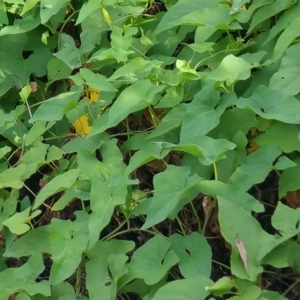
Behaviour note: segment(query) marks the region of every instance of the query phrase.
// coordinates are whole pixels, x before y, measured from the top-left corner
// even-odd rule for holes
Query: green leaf
[[[218,197],[219,216],[219,220],[223,237],[232,245],[231,264],[231,269],[233,274],[242,279],[246,279],[251,281],[255,281],[257,277],[263,270],[261,264],[262,259],[274,248],[296,234],[292,232],[284,236],[271,235],[263,231],[259,222],[243,209],[232,202],[227,201],[226,198]],[[237,235],[242,242],[245,248],[247,256],[247,265],[248,269],[246,270],[236,246],[236,237]],[[232,216],[232,212],[234,212],[234,219]]]
[[[298,75],[300,71],[300,64],[298,60],[298,54],[300,50],[300,44],[295,44],[287,49],[282,59],[279,70],[272,75],[269,86],[273,90],[279,91],[285,95],[294,95],[299,94],[300,90],[298,83],[300,79],[300,75]]]
[[[157,86],[151,83],[150,80],[142,80],[134,83],[123,91],[112,105],[107,114],[107,119],[101,116],[95,121],[92,127],[92,131],[90,135],[91,136],[104,131],[109,128],[115,126],[122,121],[131,113],[141,110],[145,108],[151,104],[153,105],[157,103],[158,99],[158,93],[161,92],[164,87],[162,86]]]
[[[29,122],[32,123],[38,121],[58,121],[62,119],[66,112],[76,106],[80,96],[80,92],[67,92],[58,95],[49,99],[40,105],[35,112]]]
[[[116,89],[105,77],[100,74],[96,74],[91,71],[90,70],[85,68],[81,68],[80,70],[80,74],[85,81],[88,86],[99,90],[102,91],[113,92],[117,91]]]
[[[195,174],[190,176],[190,167],[176,167],[169,164],[167,168],[164,172],[155,175],[153,180],[154,186],[154,196],[146,201],[150,201],[149,209],[147,212],[147,216],[146,221],[142,228],[145,229],[159,223],[168,217],[174,219],[182,207],[193,199],[198,193],[193,187],[202,179]]]
[[[280,91],[274,91],[269,88],[265,86],[261,85],[254,92],[249,98],[240,98],[237,104],[237,108],[250,108],[254,112],[259,115],[263,118],[268,119],[272,119],[280,121],[285,123],[296,124],[300,124],[300,104],[298,100],[292,96],[283,95]]]
[[[192,44],[187,44],[187,46],[191,48],[194,51],[198,53],[202,53],[208,51],[213,51],[213,47],[211,47],[215,44],[214,43],[206,42],[200,42]]]
[[[14,34],[20,34],[25,33],[32,30],[37,27],[40,23],[40,19],[39,17],[33,18],[33,16],[27,16],[27,17],[20,19],[16,19],[14,23],[14,25],[8,26],[5,27],[0,30],[0,37],[3,36]]]
[[[51,209],[53,211],[58,211],[62,210],[72,201],[76,198],[77,198],[76,192],[71,188],[64,192],[64,193],[55,203]]]
[[[7,15],[5,9],[6,11],[6,8],[4,4],[4,1],[2,0],[0,0],[0,24],[3,24],[8,25],[9,22],[8,21]]]
[[[235,300],[283,300],[278,292],[263,291],[259,281],[271,267],[275,277],[285,268],[289,268],[290,277],[297,278],[300,269],[299,238],[299,209],[295,209],[299,189],[300,114],[299,53],[300,0],[166,0],[151,6],[152,1],[116,0],[0,0],[0,299],[45,300],[89,300],[125,298],[156,299],[203,299],[225,297]],[[212,266],[212,256],[218,260],[218,254],[214,244],[199,233],[202,229],[221,236],[231,250],[223,253],[222,262],[230,263],[230,278]],[[85,120],[92,129],[88,135],[82,137],[73,125],[78,118]],[[274,193],[278,193],[275,209],[270,208]],[[101,91],[97,102],[90,88]],[[43,216],[38,216],[40,204],[45,208]],[[224,278],[214,285],[211,278]],[[292,291],[280,290],[289,297]],[[276,189],[269,190],[270,182]]]
[[[53,16],[57,14],[61,9],[67,6],[68,2],[68,0],[41,0],[41,4],[40,2],[41,8],[40,13],[41,19],[41,23],[44,24]]]
[[[298,209],[296,210],[285,205],[284,205],[280,202],[278,202],[276,209],[272,217],[272,223],[273,227],[279,231],[282,236],[286,233],[291,234],[289,233],[294,232],[294,236],[300,232],[299,224],[300,218],[300,210]]]
[[[34,145],[33,147],[32,147],[20,158],[19,163],[20,165],[23,164],[26,166],[25,171],[22,175],[22,179],[28,179],[31,175],[35,173],[38,168],[45,164],[46,164],[45,156],[46,156],[49,145],[47,145],[39,141],[37,141]]]
[[[180,259],[179,264],[179,268],[181,273],[186,279],[190,278],[194,278],[200,275],[203,275],[209,278],[211,274],[211,258],[212,256],[211,249],[205,238],[197,232],[194,232],[187,236],[182,236],[178,234],[174,234],[168,239],[171,243],[171,248]]]
[[[123,162],[123,156],[116,144],[117,140],[111,140],[103,144],[101,148],[103,160],[103,164],[101,168],[104,176],[100,176],[99,172],[95,174],[92,178],[90,197],[92,214],[91,212],[89,223],[90,235],[90,239],[89,250],[93,247],[98,240],[99,234],[102,230],[109,222],[113,213],[115,206],[122,204],[125,204],[127,195],[127,189],[128,179],[123,174],[125,170],[125,166]]]
[[[91,13],[95,12],[97,10],[101,11],[100,10],[102,2],[102,0],[90,0],[87,2],[83,3],[82,7],[81,8],[75,25],[77,25],[81,23],[87,18],[91,15]]]
[[[128,60],[128,55],[133,54],[134,52],[130,50],[124,50],[121,48],[116,49],[112,48],[108,49],[101,49],[94,54],[93,55],[88,62],[92,62],[103,61],[111,59],[115,59],[118,63],[120,62],[124,62]]]
[[[94,177],[92,181],[90,199],[91,197],[91,205],[92,213],[90,214],[89,227],[89,235],[90,239],[89,246],[89,250],[93,247],[99,238],[99,234],[103,229],[109,222],[113,214],[116,205],[125,204],[126,200],[127,192],[127,178],[119,176],[112,176],[106,182],[101,182],[98,177]]]
[[[241,7],[245,5],[245,4],[250,2],[250,0],[233,0],[232,3],[231,9],[230,10],[230,14],[234,14],[238,12]]]
[[[121,176],[123,175],[126,167],[125,163],[123,161],[123,155],[119,148],[117,144],[119,140],[115,139],[111,139],[111,140],[105,142],[101,147],[101,153],[103,158],[103,162],[108,171],[110,175],[114,175]]]
[[[225,153],[229,150],[234,149],[236,145],[224,139],[213,139],[207,136],[201,136],[199,137],[194,137],[192,140],[191,138],[183,141],[178,144],[177,145],[165,142],[157,142],[156,144],[163,149],[167,150],[171,150],[185,152],[193,155],[199,157],[199,161],[204,165],[209,165],[214,163],[222,159],[226,158]]]
[[[95,177],[96,177],[102,181],[103,181],[108,178],[109,175],[107,170],[104,164],[97,159],[90,151],[84,150],[80,150],[77,155],[78,165],[81,173],[91,179]]]
[[[283,171],[280,177],[279,182],[279,198],[286,196],[287,192],[291,191],[295,191],[299,189],[300,189],[300,184],[298,179],[297,181],[298,175],[299,173],[300,175],[300,160],[298,159],[297,159],[294,161],[297,165],[295,167],[289,168]]]
[[[205,300],[209,296],[210,292],[206,290],[206,287],[214,283],[208,278],[203,276],[198,276],[198,277],[187,279],[176,280],[168,283],[162,287],[157,291],[152,299],[155,300],[167,300],[171,298],[175,300],[187,300],[185,299],[194,300]]]
[[[215,6],[209,7],[205,7],[200,10],[194,11],[188,14],[183,16],[176,21],[175,19],[172,23],[173,26],[184,25],[205,26],[209,28],[214,28],[215,30],[220,29],[229,29],[230,27],[231,18],[230,18],[228,6],[219,4]]]
[[[34,8],[40,0],[27,0],[24,5],[22,11],[21,15],[23,15],[27,12]]]
[[[65,190],[69,188],[75,183],[77,178],[78,178],[79,173],[79,169],[73,169],[61,174],[56,176],[49,182],[43,187],[37,196],[34,203],[33,208],[34,209],[38,208],[46,199],[53,195],[57,193]]]
[[[153,61],[145,60],[139,57],[136,58],[128,62],[126,65],[122,66],[115,71],[113,75],[109,78],[110,82],[120,78],[129,80],[133,82],[145,77],[145,75],[149,74],[151,70],[157,66],[156,61]],[[144,76],[141,75],[145,72]]]
[[[273,58],[274,61],[278,60],[291,43],[300,35],[298,29],[300,25],[300,17],[295,18],[297,19],[292,20],[292,21],[285,29],[278,39],[276,45],[274,49]]]
[[[300,245],[299,244],[295,244],[297,245],[294,245],[294,251],[290,257],[289,264],[292,267],[299,272],[300,268],[300,262],[299,264],[300,260],[299,261],[300,257],[299,253],[300,247]]]
[[[133,278],[140,278],[144,280],[147,285],[152,285],[158,282],[166,275],[170,268],[176,264],[179,260],[174,251],[170,249],[171,243],[166,240],[160,235],[156,235],[145,243],[142,247],[138,248],[133,254],[130,262],[128,266],[130,276]]]
[[[246,53],[241,55],[240,58],[243,58],[246,62],[250,64],[254,67],[260,67],[261,63],[259,62],[261,61],[263,57],[267,55],[267,52],[263,50],[255,53]]]
[[[18,268],[11,268],[7,269],[0,273],[0,286],[1,294],[4,299],[9,299],[9,296],[16,292],[25,291],[29,294],[32,295],[39,293],[47,297],[51,295],[49,282],[44,281],[37,283],[36,281],[37,277],[41,274],[44,269],[44,265],[43,260],[41,255],[32,255],[25,264]]]
[[[4,171],[0,173],[0,189],[3,188],[9,187],[19,189],[23,186],[23,182],[21,179],[21,178],[25,172],[26,167],[25,166],[24,164],[21,164],[16,167],[7,169]]]
[[[24,292],[22,292],[18,294],[15,299],[18,300],[31,300],[29,296]]]
[[[163,117],[163,118],[152,132],[148,135],[147,139],[151,139],[160,136],[164,135],[164,134],[174,130],[182,125],[182,122],[186,114],[186,111],[189,106],[186,105],[188,104],[180,104],[172,109],[167,115]]]
[[[6,250],[4,254],[5,257],[17,257],[28,256],[32,255],[36,253],[41,253],[41,254],[49,252],[50,247],[49,230],[49,225],[36,228],[29,231],[11,244]]]
[[[84,136],[75,138],[66,143],[62,148],[65,153],[67,153],[80,152],[81,150],[85,150],[91,153],[93,153],[102,145],[104,140],[107,138],[106,134],[97,134],[99,135],[94,135],[91,137]]]
[[[272,169],[273,171],[273,163],[277,157],[281,154],[281,151],[277,148],[273,146],[266,146],[260,148],[256,151],[248,156],[236,170],[230,178],[234,185],[244,190],[248,190],[254,185],[263,181],[267,176]]]
[[[218,125],[220,117],[227,107],[220,102],[220,93],[211,86],[206,86],[196,94],[192,102],[188,106],[182,125],[181,130],[181,139],[188,139],[195,136],[203,136],[209,132],[212,129]],[[198,125],[201,124],[201,126]]]
[[[219,295],[221,296],[230,292],[235,285],[234,282],[234,280],[228,277],[223,277],[219,279],[211,286],[206,289],[211,292],[215,295]]]
[[[217,198],[218,195],[230,201],[235,203],[249,212],[254,211],[259,213],[264,211],[264,206],[260,203],[254,197],[249,194],[243,189],[236,185],[228,184],[219,181],[213,180],[201,180],[197,185],[197,189],[199,189],[204,195],[208,195]]]
[[[271,40],[274,38],[285,29],[286,29],[293,20],[300,16],[299,6],[300,4],[299,2],[296,2],[293,6],[284,12],[280,17],[274,26],[272,26],[269,32],[268,37],[264,43],[265,44],[266,44]]]
[[[290,266],[291,258],[294,254],[294,251],[297,250],[298,246],[297,244],[291,241],[287,241],[279,245],[269,253],[267,254],[263,260],[263,264],[265,264],[273,266],[277,268],[284,268]]]
[[[52,285],[56,285],[69,277],[76,270],[82,259],[82,253],[87,248],[88,242],[88,226],[87,222],[88,216],[86,212],[81,212],[79,219],[77,213],[77,220],[73,222],[69,220],[65,220],[53,219],[50,226],[50,250],[53,260],[53,264],[51,268],[49,281],[50,281]]]
[[[300,141],[299,139],[300,125],[288,124],[281,122],[273,122],[271,126],[263,133],[254,138],[252,141],[257,144],[261,146],[268,146],[266,145],[273,146],[271,145],[278,147],[281,151],[286,153],[290,153],[294,151],[300,151]]]
[[[53,299],[67,300],[71,300],[76,299],[76,295],[74,289],[71,285],[66,282],[61,282],[61,283],[52,287],[52,295],[51,295]]]
[[[55,56],[66,64],[70,69],[74,69],[80,67],[81,65],[80,51],[77,47],[76,49],[75,43],[72,37],[69,35],[63,33],[61,34],[60,43],[60,49],[58,52],[54,53],[54,57]]]
[[[184,84],[178,84],[180,85],[172,86],[166,89],[166,93],[161,100],[156,106],[155,104],[155,108],[163,108],[172,107],[176,106],[182,102],[184,94],[183,85]],[[184,77],[184,75],[180,76],[183,77]]]
[[[19,194],[19,191],[16,189],[11,189],[10,194],[9,192],[5,190],[1,190],[0,207],[1,207],[0,220],[1,223],[6,220],[16,212]],[[3,229],[3,225],[0,225],[1,230]],[[10,235],[13,236],[14,239],[14,235]],[[8,241],[7,244],[9,243]]]
[[[205,12],[205,10],[214,6],[220,1],[216,0],[203,0],[199,1],[187,0],[180,0],[165,13],[157,27],[155,31],[156,34],[167,30],[175,26],[181,25],[182,17],[188,19],[189,15],[196,11],[200,13],[200,14]],[[182,23],[183,25],[185,22]]]
[[[122,28],[117,26],[113,26],[112,28],[111,39],[111,46],[113,49],[120,50],[118,49],[126,50],[129,48],[132,43],[132,38],[138,31],[139,30],[135,27],[126,27]]]
[[[4,156],[5,158],[5,155],[11,151],[11,148],[7,146],[3,146],[5,147],[0,148],[0,158],[1,160]]]
[[[109,241],[98,241],[91,251],[87,253],[89,260],[86,264],[86,285],[89,292],[89,296],[91,300],[97,300],[100,293],[102,299],[106,299],[108,300],[116,298],[117,284],[122,275],[127,272],[127,266],[125,265],[128,258],[125,254],[134,249],[134,244],[132,241],[113,240]]]
[[[151,143],[145,145],[131,157],[130,161],[126,169],[125,175],[126,174],[130,174],[141,166],[155,159],[163,159],[170,152],[167,150],[162,150],[160,146],[159,146],[155,144]]]
[[[49,61],[47,65],[48,74],[47,74],[49,82],[48,81],[48,85],[49,85],[54,81],[67,78],[71,75],[72,69],[65,63],[61,60],[55,57],[50,60]]]
[[[247,7],[247,9],[240,11],[237,17],[237,19],[240,23],[244,23],[248,22],[255,12],[257,10],[262,7],[267,5],[274,2],[272,1],[274,0],[262,0],[258,2],[256,1],[251,3],[249,7]]]
[[[27,67],[30,70],[34,73],[35,73],[37,77],[42,77],[47,75],[47,65],[49,61],[53,58],[52,53],[50,49],[46,47],[41,47],[43,48],[38,48],[35,50],[33,52],[26,61]],[[31,91],[31,87],[30,89],[30,93]]]
[[[28,146],[35,142],[37,140],[41,138],[42,134],[46,132],[49,129],[55,124],[54,122],[38,121],[36,122],[35,122],[29,131],[26,135],[25,140],[25,146]]]
[[[31,226],[27,224],[30,223],[30,220],[36,217],[42,212],[41,210],[37,210],[31,214],[31,209],[30,207],[25,210],[19,213],[15,213],[15,214],[4,221],[3,224],[4,225],[9,228],[10,232],[17,235],[21,235],[25,233],[30,230]]]
[[[209,74],[208,79],[211,79],[217,81],[225,82],[228,86],[232,85],[238,81],[247,79],[250,77],[251,71],[252,66],[243,59],[230,54],[224,58],[218,68],[214,70]]]
[[[53,161],[60,160],[65,153],[59,148],[54,145],[51,145],[49,149],[47,155],[46,162],[49,163]]]
[[[291,6],[292,6],[294,1],[288,0],[280,0],[274,2],[268,1],[270,4],[264,6],[258,10],[257,11],[254,15],[251,22],[250,26],[247,32],[248,33],[252,32],[255,27],[264,21],[270,18]]]
[[[237,132],[237,125],[239,131],[244,133],[246,135],[251,128],[258,128],[258,123],[257,118],[255,113],[250,110],[240,109],[236,108],[237,107],[225,111],[221,116],[219,125],[212,130],[211,133],[212,136],[216,136],[228,139],[231,142],[233,138]]]
[[[296,163],[295,163],[287,157],[285,156],[281,156],[276,163],[274,167],[276,168],[274,169],[281,170],[285,170],[285,169],[293,167],[297,165]]]

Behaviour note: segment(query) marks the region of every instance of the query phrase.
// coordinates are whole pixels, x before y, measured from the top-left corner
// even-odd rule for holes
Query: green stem
[[[151,116],[153,123],[154,126],[156,127],[159,122],[159,120],[156,115],[151,105],[148,107],[149,111],[149,112]]]
[[[200,233],[202,232],[201,223],[197,212],[192,202],[190,202],[195,219],[196,218],[198,226],[198,232]]]
[[[80,12],[80,10],[76,10],[78,11],[74,11],[66,20],[62,26],[59,32],[58,39],[58,41],[57,46],[59,52],[60,49],[60,43],[61,35],[64,29],[64,28],[66,25],[72,18],[76,13]]]
[[[77,299],[80,295],[81,281],[81,274],[84,267],[85,263],[84,257],[82,257],[82,259],[77,269],[76,275],[76,279],[75,288],[76,297]]]
[[[135,231],[140,231],[149,233],[153,235],[157,235],[158,233],[148,230],[143,230],[139,228],[132,228],[129,230],[125,230],[117,232],[116,233],[109,236],[108,238],[106,237],[101,240],[106,241],[108,241],[120,235]]]
[[[213,165],[214,173],[214,177],[217,182],[218,179],[218,173],[216,164],[214,161]]]
[[[183,225],[179,218],[177,216],[176,219],[180,228],[183,235],[186,235],[186,233],[183,227]]]
[[[127,222],[127,220],[126,220],[122,223],[115,229],[110,233],[103,238],[103,240],[107,240],[108,239],[121,229]]]
[[[212,260],[212,262],[221,266],[224,268],[228,269],[226,270],[230,270],[232,269],[228,266],[222,263],[215,260]]]

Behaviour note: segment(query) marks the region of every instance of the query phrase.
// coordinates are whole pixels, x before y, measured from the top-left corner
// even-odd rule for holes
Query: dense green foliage
[[[156,3],[151,0],[0,0],[0,222],[1,230],[0,299],[35,300],[103,300],[125,299],[184,300],[202,300],[220,296],[225,299],[270,300],[296,299],[299,290],[300,256],[300,155],[300,42],[300,0],[163,0]]]

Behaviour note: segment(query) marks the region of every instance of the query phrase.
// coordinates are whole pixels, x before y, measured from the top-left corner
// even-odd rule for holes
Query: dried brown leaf
[[[245,269],[248,274],[248,269],[247,256],[247,252],[245,247],[243,243],[239,237],[238,233],[235,238],[236,247],[237,247],[239,253],[243,263]]]
[[[291,207],[295,208],[299,208],[300,206],[300,190],[295,190],[297,191],[292,191],[288,192],[285,198],[287,201],[291,206]]]

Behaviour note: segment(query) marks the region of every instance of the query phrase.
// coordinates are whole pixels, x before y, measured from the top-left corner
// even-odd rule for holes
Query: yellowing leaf
[[[88,122],[88,117],[87,115],[83,115],[73,123],[74,129],[75,127],[76,134],[80,136],[84,136],[89,134],[91,130],[91,127]],[[89,103],[96,102],[99,100],[100,96],[100,91],[97,89],[90,87],[88,88],[89,98]]]
[[[106,23],[107,23],[110,27],[112,23],[109,13],[105,10],[106,9],[102,7],[102,9],[103,17]]]
[[[87,115],[83,115],[73,123],[73,125],[76,131],[76,134],[80,136],[84,136],[89,134],[91,130],[91,126],[88,123],[88,119]]]
[[[100,95],[100,91],[97,89],[90,87],[88,88],[90,103],[93,102],[97,102],[99,99]]]
[[[250,154],[257,151],[260,147],[258,144],[251,142],[249,145],[248,149],[247,147],[247,152]]]

